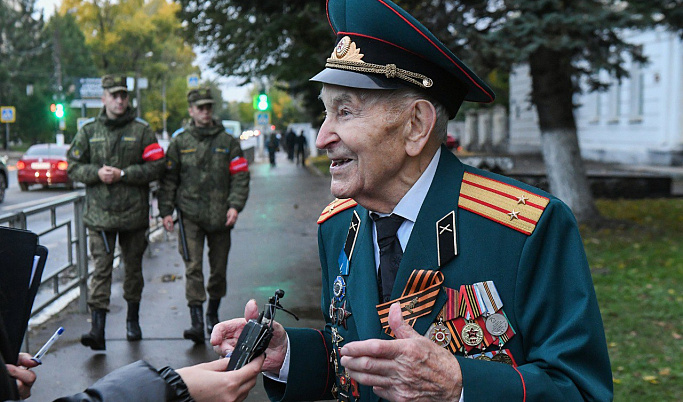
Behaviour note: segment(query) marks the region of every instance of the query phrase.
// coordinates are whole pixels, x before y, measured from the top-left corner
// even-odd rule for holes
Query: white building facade
[[[582,154],[585,159],[632,164],[683,165],[683,41],[674,33],[662,30],[657,30],[630,35],[627,39],[630,43],[640,45],[649,63],[643,64],[627,60],[625,67],[630,73],[630,77],[622,80],[611,79],[612,84],[607,91],[579,94],[574,100],[579,106],[575,111],[575,115]],[[518,66],[510,75],[509,153],[540,152],[540,134],[536,110],[530,104],[531,79],[528,66]]]

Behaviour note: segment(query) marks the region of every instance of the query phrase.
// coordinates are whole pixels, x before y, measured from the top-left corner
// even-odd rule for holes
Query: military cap
[[[110,75],[106,75],[102,77],[102,88],[106,90],[111,93],[122,91],[127,91],[127,76]]]
[[[451,118],[455,116],[463,100],[477,102],[492,102],[495,97],[494,92],[426,28],[412,16],[389,0],[329,0],[327,4],[328,19],[333,31],[337,35],[335,47],[327,61],[326,68],[311,79],[313,81],[355,88],[374,89],[396,89],[410,87],[417,88],[445,106]]]
[[[193,89],[188,92],[187,97],[188,103],[191,105],[195,105],[197,106],[207,104],[211,104],[215,103],[212,97],[210,88],[199,88],[197,89]]]

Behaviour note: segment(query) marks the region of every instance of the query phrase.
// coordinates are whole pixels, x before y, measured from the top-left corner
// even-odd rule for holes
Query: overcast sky
[[[200,65],[202,76],[206,78],[213,79],[217,78],[221,86],[223,97],[225,101],[236,101],[247,102],[249,101],[248,96],[250,88],[249,85],[241,87],[234,86],[233,79],[226,77],[219,76],[212,71],[205,65],[201,66]],[[36,9],[42,9],[47,20],[54,12],[55,8],[58,8],[61,4],[63,0],[36,0]],[[203,57],[200,55],[197,60],[200,61],[205,62]]]

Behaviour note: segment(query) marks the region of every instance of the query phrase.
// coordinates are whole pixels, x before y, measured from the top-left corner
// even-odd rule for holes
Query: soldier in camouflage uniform
[[[191,328],[184,331],[184,337],[198,343],[204,343],[203,303],[208,292],[209,300],[206,315],[206,331],[210,335],[214,325],[218,323],[218,310],[221,299],[226,295],[227,287],[226,274],[229,250],[231,243],[231,231],[248,198],[250,177],[247,162],[240,147],[239,140],[227,133],[221,124],[212,118],[214,100],[209,89],[195,89],[188,92],[190,122],[174,134],[167,151],[167,167],[159,197],[159,208],[166,230],[174,230],[173,210],[177,209],[179,213],[179,223],[183,223],[188,249],[189,259],[185,261],[186,269],[186,295],[191,317]],[[206,238],[208,242],[210,273],[206,290],[204,286],[203,263],[203,249]],[[181,250],[183,240],[179,239],[179,249]]]
[[[104,326],[110,300],[114,247],[118,236],[122,259],[125,268],[124,297],[128,304],[127,327],[127,340],[136,341],[142,338],[139,322],[139,307],[144,284],[141,265],[143,254],[147,246],[146,230],[149,224],[149,183],[159,178],[164,171],[164,154],[147,122],[136,117],[136,111],[129,106],[126,77],[106,75],[102,79],[103,94],[102,99],[104,106],[98,117],[90,120],[76,134],[68,154],[68,175],[73,180],[86,184],[86,202],[84,221],[89,233],[90,248],[95,264],[95,269],[91,278],[88,302],[92,315],[92,330],[81,337],[81,343],[95,350],[105,350]]]

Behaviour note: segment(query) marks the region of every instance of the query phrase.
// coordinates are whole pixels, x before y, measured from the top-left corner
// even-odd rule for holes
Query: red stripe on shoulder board
[[[336,199],[325,207],[317,221],[318,225],[324,222],[328,219],[336,214],[345,210],[356,206],[357,202],[352,199]]]

